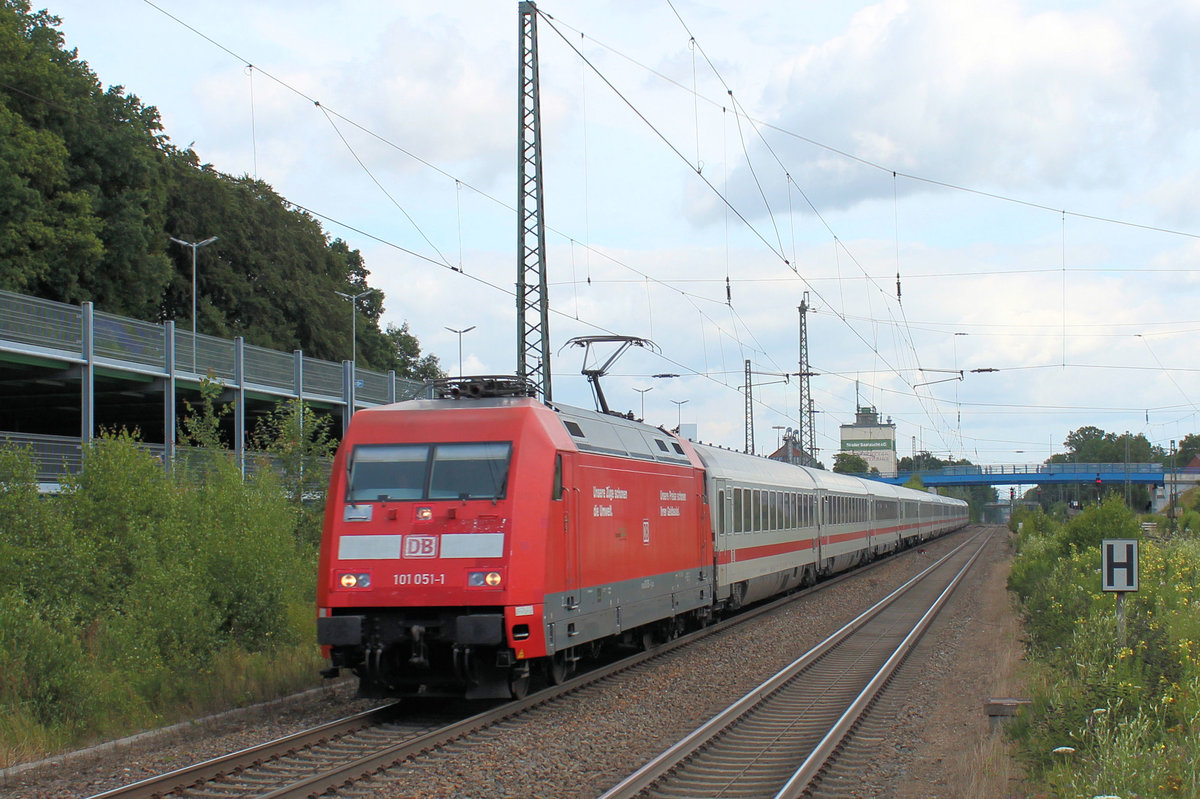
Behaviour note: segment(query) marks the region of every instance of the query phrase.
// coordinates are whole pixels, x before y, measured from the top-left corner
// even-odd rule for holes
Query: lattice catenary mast
[[[807,317],[809,293],[804,291],[799,311],[799,358],[800,384],[799,411],[800,415],[799,434],[799,448],[801,452],[802,465],[810,466],[816,463],[814,411],[810,385],[811,371],[808,354]]]
[[[752,369],[750,360],[745,360],[745,446],[744,451],[748,454],[755,454],[754,441],[753,404],[752,385]]]
[[[534,2],[523,0],[519,5],[518,155],[518,203],[517,350],[517,373],[519,377],[528,378],[537,386],[543,401],[551,402],[550,354],[547,279],[546,273],[542,163],[541,154],[540,107],[537,48],[537,10]]]

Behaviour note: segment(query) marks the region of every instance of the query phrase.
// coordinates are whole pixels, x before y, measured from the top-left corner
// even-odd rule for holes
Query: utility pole
[[[518,201],[517,349],[517,375],[534,381],[544,402],[551,402],[550,346],[541,144],[536,5],[532,0],[522,0],[519,4],[518,149],[517,155]]]
[[[754,454],[754,434],[753,411],[752,378],[751,360],[747,359],[745,363],[745,443],[744,452],[748,454]]]
[[[1171,485],[1169,493],[1169,500],[1168,509],[1170,521],[1169,529],[1172,536],[1176,531],[1176,524],[1177,512],[1175,507],[1176,487],[1176,441],[1171,439],[1170,444],[1171,472]]]
[[[807,417],[801,420],[802,424],[807,424],[807,439],[809,443],[809,450],[801,450],[802,465],[809,466],[815,466],[819,449],[815,444],[815,425],[814,421],[816,412],[813,398],[809,395],[808,400]]]
[[[816,463],[814,405],[811,393],[810,378],[812,374],[809,361],[807,326],[807,314],[809,307],[809,293],[804,291],[799,309],[799,374],[800,388],[798,409],[800,414],[798,434],[802,465],[810,466]]]

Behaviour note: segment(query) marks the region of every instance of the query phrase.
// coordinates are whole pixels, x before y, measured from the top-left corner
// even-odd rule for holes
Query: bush
[[[39,497],[30,454],[14,448],[0,449],[0,719],[0,760],[38,755],[46,750],[246,701],[316,681],[317,652],[312,621],[315,580],[315,549],[297,541],[296,516],[277,479],[269,472],[246,481],[227,458],[212,458],[199,483],[182,468],[172,475],[127,432],[103,436],[84,449],[86,468],[55,497]]]
[[[1099,590],[1100,540],[1139,536],[1138,520],[1116,500],[1091,507],[1066,525],[1045,524],[1034,516],[1023,527],[1009,585],[1020,597],[1034,665],[1033,705],[1012,728],[1035,779],[1041,780],[1052,796],[1111,794],[1151,796],[1200,794],[1200,773],[1193,764],[1200,758],[1200,665],[1200,620],[1195,611],[1200,598],[1200,544],[1191,539],[1174,539],[1162,545],[1144,540],[1140,548],[1140,591],[1126,596],[1127,627],[1123,641],[1116,625],[1114,597]]]

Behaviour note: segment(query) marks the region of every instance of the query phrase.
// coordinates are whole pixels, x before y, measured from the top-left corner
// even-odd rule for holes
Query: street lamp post
[[[677,433],[681,428],[681,411],[682,405],[690,401],[685,399],[681,401],[671,400],[677,407]]]
[[[782,425],[774,425],[771,427],[777,431],[777,451],[782,445],[781,439],[782,433],[778,432],[787,429],[787,427]]]
[[[191,248],[192,252],[192,373],[196,373],[197,315],[197,252],[198,248],[212,243],[218,240],[218,236],[212,236],[202,241],[191,242],[170,236],[171,241]]]
[[[645,416],[645,410],[644,399],[645,393],[653,390],[653,386],[652,387],[642,389],[638,388],[633,389],[641,395],[641,418],[644,422]]]
[[[356,305],[358,300],[377,290],[372,288],[358,294],[352,295],[338,291],[333,292],[351,303],[352,330],[352,380],[356,380]]]
[[[475,329],[476,326],[472,326],[465,329],[460,330],[448,327],[443,328],[453,333],[457,334],[458,338],[459,372],[459,379],[461,380],[463,376],[462,335]]]

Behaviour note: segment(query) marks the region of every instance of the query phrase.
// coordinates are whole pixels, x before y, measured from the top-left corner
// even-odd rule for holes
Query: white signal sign
[[[1134,539],[1104,539],[1102,543],[1102,566],[1101,570],[1102,582],[1102,590],[1108,592],[1138,592],[1138,541]]]

